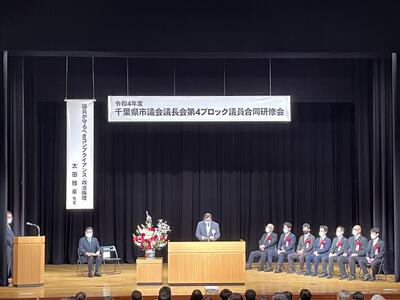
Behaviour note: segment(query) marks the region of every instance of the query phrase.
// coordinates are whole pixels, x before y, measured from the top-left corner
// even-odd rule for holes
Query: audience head
[[[203,298],[202,292],[200,290],[197,289],[193,290],[193,291],[191,295],[190,300],[202,300]]]
[[[272,298],[272,300],[289,300],[289,299],[286,294],[282,293],[276,293]]]
[[[341,290],[337,295],[337,300],[351,300],[351,293],[349,291],[345,290]]]
[[[292,300],[293,295],[292,294],[290,291],[285,291],[281,293],[285,295],[286,295],[286,296],[288,300]]]
[[[242,295],[238,293],[233,293],[229,296],[228,300],[243,300]]]
[[[372,300],[384,300],[386,299],[382,296],[378,294],[376,294],[372,296],[371,299]]]
[[[285,222],[283,225],[283,232],[286,233],[290,232],[292,228],[292,224],[288,222]]]
[[[306,223],[305,222],[302,226],[302,229],[304,234],[308,234],[310,232],[311,228],[310,224]]]
[[[264,295],[263,295],[258,299],[261,300],[268,300],[268,296]]]
[[[247,289],[245,293],[245,296],[246,300],[256,300],[256,292],[252,289]]]
[[[357,236],[361,234],[361,226],[359,225],[354,225],[352,230],[352,234],[353,236]]]
[[[158,300],[170,300],[171,298],[171,289],[169,287],[165,286],[163,286],[159,291]]]
[[[270,223],[266,225],[265,229],[266,233],[270,233],[274,231],[274,225]]]
[[[226,300],[230,297],[232,293],[231,290],[227,289],[224,289],[220,291],[220,296],[221,300]]]
[[[93,228],[91,227],[86,227],[85,231],[85,235],[87,238],[91,238],[93,235]]]
[[[75,295],[75,299],[80,300],[86,300],[86,294],[83,292],[79,292]]]
[[[205,296],[204,295],[203,300],[214,300],[209,296]]]
[[[140,291],[136,290],[134,290],[131,295],[131,299],[134,300],[141,300],[142,298],[142,293]]]
[[[205,222],[211,222],[212,220],[212,214],[208,212],[204,214],[203,219]]]
[[[380,233],[380,229],[378,227],[374,227],[372,228],[371,228],[370,232],[370,236],[372,240],[374,240],[378,238],[379,238]]]
[[[353,298],[351,299],[358,300],[364,300],[364,295],[361,291],[357,291],[353,293]]]
[[[7,211],[7,223],[10,224],[12,223],[13,217],[12,213],[9,211]]]
[[[326,235],[328,231],[328,227],[325,225],[321,225],[319,228],[319,236],[322,238],[326,237]]]
[[[302,289],[300,292],[300,296],[299,294],[300,300],[308,300],[312,299],[312,295],[310,290],[306,289]]]
[[[345,232],[345,228],[342,226],[338,226],[336,230],[336,236],[339,237],[343,236],[344,232]]]

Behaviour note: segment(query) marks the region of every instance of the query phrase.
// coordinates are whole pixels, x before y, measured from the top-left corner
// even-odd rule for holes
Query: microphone
[[[40,236],[40,227],[37,225],[30,222],[26,222],[26,225],[35,227],[36,229],[37,227],[37,235]]]

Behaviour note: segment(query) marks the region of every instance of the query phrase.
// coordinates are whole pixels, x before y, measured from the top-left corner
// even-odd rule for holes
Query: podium
[[[216,241],[214,242],[169,242],[168,247],[168,284],[245,284],[245,254],[246,246],[244,241]]]
[[[22,236],[14,238],[13,259],[13,285],[18,287],[29,286],[39,286],[44,284],[45,244],[45,236]]]

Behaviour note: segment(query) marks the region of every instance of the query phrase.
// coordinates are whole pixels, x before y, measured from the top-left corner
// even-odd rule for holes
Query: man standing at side
[[[195,234],[197,239],[201,241],[215,241],[219,239],[220,235],[219,224],[213,221],[211,213],[205,213],[203,219],[203,221],[200,221],[197,225],[196,232]]]
[[[7,211],[7,274],[8,278],[12,277],[13,256],[13,255],[14,235],[10,225],[11,225],[13,218],[13,214],[9,211]]]
[[[79,239],[79,253],[81,257],[83,263],[88,263],[88,276],[93,278],[93,275],[97,277],[101,277],[100,271],[100,267],[102,260],[100,250],[100,246],[98,241],[93,235],[93,228],[88,226],[85,230],[85,236]],[[93,274],[93,265],[94,261],[96,265],[96,270]]]

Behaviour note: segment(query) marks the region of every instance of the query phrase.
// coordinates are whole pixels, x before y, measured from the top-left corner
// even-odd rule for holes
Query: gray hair
[[[382,296],[378,294],[376,294],[372,296],[371,299],[372,300],[384,300],[386,299]]]
[[[350,300],[351,298],[351,293],[349,291],[345,290],[341,290],[337,295],[337,300]]]

